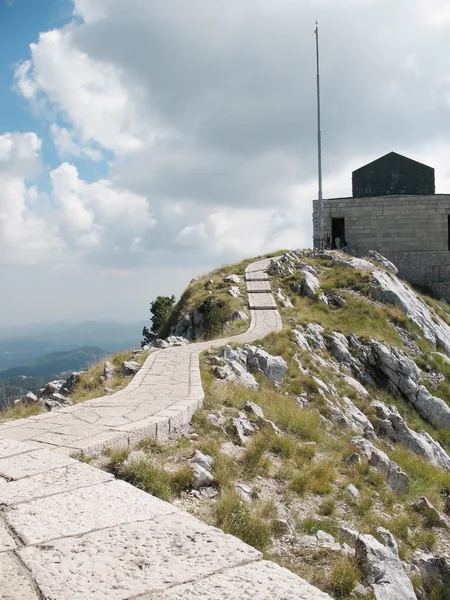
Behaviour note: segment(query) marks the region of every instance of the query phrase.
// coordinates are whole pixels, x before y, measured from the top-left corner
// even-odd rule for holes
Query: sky
[[[393,150],[436,168],[436,193],[450,193],[450,4],[447,0],[279,0],[163,0],[0,0],[0,326],[45,321],[103,319],[130,322],[147,318],[149,302],[159,294],[179,296],[191,278],[220,265],[281,248],[310,247],[312,202],[317,193],[315,42],[314,29],[317,17],[320,29],[324,197],[351,196],[351,170]]]

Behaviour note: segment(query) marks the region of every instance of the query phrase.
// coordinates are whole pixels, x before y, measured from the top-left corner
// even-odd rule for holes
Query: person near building
[[[335,242],[335,248],[338,250],[342,249],[341,248],[341,240],[339,236],[338,235],[335,239],[334,244]]]

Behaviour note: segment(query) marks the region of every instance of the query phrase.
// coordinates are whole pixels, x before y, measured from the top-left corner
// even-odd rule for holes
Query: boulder
[[[233,348],[227,344],[223,350],[222,354],[223,358],[227,361],[235,361],[239,363],[246,368],[247,362],[247,355],[246,351],[241,348]]]
[[[23,404],[28,406],[29,405],[37,404],[39,401],[37,397],[34,393],[30,392],[28,392],[15,402]]]
[[[135,463],[138,463],[144,461],[148,461],[149,459],[148,455],[142,450],[133,450],[128,456],[124,462],[124,467],[128,467]]]
[[[346,306],[347,302],[342,296],[335,294],[327,294],[326,296],[328,304],[334,306],[338,308],[343,308]]]
[[[375,399],[370,405],[375,408],[375,413],[378,419],[378,427],[381,433],[395,443],[399,443],[415,453],[423,457],[429,462],[450,472],[450,458],[442,446],[437,442],[426,432],[418,433],[409,428],[395,406],[388,406]]]
[[[114,365],[110,362],[108,362],[108,361],[104,363],[103,374],[105,381],[107,381],[114,377],[115,373],[115,369]]]
[[[369,464],[385,476],[386,481],[390,489],[396,492],[405,494],[409,492],[409,478],[402,470],[399,465],[390,460],[386,454],[377,448],[369,441],[361,437],[352,438],[352,443],[362,451]]]
[[[334,423],[350,429],[368,438],[375,438],[376,436],[373,426],[369,420],[353,403],[348,397],[345,396],[339,400],[327,400],[326,403],[332,415],[331,419]]]
[[[435,595],[443,600],[450,600],[450,563],[444,556],[437,557],[417,550],[412,559],[413,563],[419,570],[424,586],[427,590],[441,592],[441,595]]]
[[[246,313],[242,311],[236,311],[232,314],[231,319],[232,322],[241,321],[247,321],[248,319],[248,317]]]
[[[235,490],[238,495],[246,502],[251,503],[253,498],[254,493],[252,487],[242,482],[237,481],[235,484]]]
[[[200,465],[202,468],[211,473],[213,468],[214,462],[214,458],[210,456],[203,453],[196,448],[193,458],[189,461],[191,465],[196,464]]]
[[[236,284],[240,284],[242,280],[241,281],[241,277],[236,274],[232,274],[224,278],[224,282]]]
[[[305,335],[310,344],[314,347],[323,350],[327,349],[324,340],[323,334],[325,330],[320,324],[314,323],[308,323],[305,329]]]
[[[352,466],[356,464],[360,464],[361,462],[361,455],[358,453],[352,453],[351,455],[347,457],[344,461],[347,466]]]
[[[191,463],[192,477],[192,487],[196,490],[200,489],[200,488],[209,486],[213,483],[214,479],[213,475],[198,463]]]
[[[44,388],[39,389],[36,396],[40,399],[47,399],[51,398],[54,393],[58,393],[61,389],[65,382],[65,380],[56,380],[47,383]]]
[[[358,489],[353,484],[349,484],[346,488],[346,490],[351,497],[354,501],[358,501],[360,498],[360,493]]]
[[[231,382],[235,382],[249,389],[257,390],[259,386],[253,375],[247,371],[243,365],[235,360],[231,360],[225,366],[216,366],[213,371],[213,373],[216,378]]]
[[[277,426],[271,421],[265,418],[263,410],[259,405],[250,401],[247,401],[245,407],[246,412],[250,413],[256,418],[256,422],[261,425],[265,426],[269,426],[276,435],[279,435],[281,432]]]
[[[277,259],[271,259],[269,266],[267,269],[267,273],[272,276],[290,275],[295,273],[296,263],[297,259],[295,255],[287,253],[281,257]]]
[[[281,288],[278,288],[275,294],[276,297],[279,302],[285,308],[293,308],[293,305],[290,299],[285,296],[282,291]]]
[[[245,350],[247,353],[247,364],[257,369],[274,384],[281,384],[287,371],[287,365],[283,358],[279,356],[273,356],[261,348],[253,346],[246,345]]]
[[[361,383],[352,377],[344,374],[343,377],[344,381],[357,392],[361,397],[365,397],[366,399],[369,395],[369,392],[364,387]]]
[[[398,271],[397,267],[390,261],[385,257],[380,254],[376,251],[372,250],[369,250],[369,257],[383,267],[387,271],[393,275],[397,275]]]
[[[310,350],[310,346],[306,337],[304,333],[303,332],[296,329],[294,329],[292,333],[293,333],[294,339],[296,343],[301,350],[309,351]]]
[[[302,274],[303,278],[300,285],[300,293],[312,299],[317,299],[318,293],[320,287],[320,283],[315,270],[307,265],[303,265],[300,269],[300,273]],[[296,287],[294,291],[299,290]]]
[[[79,382],[81,378],[81,373],[82,375],[83,371],[79,372],[72,372],[72,373],[66,380],[60,390],[61,392],[65,394],[69,394],[74,391],[75,388]]]
[[[241,292],[239,288],[236,286],[231,286],[228,290],[228,294],[234,298],[238,298],[241,296]]]
[[[398,554],[397,546],[392,536],[384,529],[385,534],[384,538],[388,543],[383,544],[370,535],[359,535],[355,543],[355,553],[356,559],[368,583],[372,587],[376,600],[417,600],[412,584],[405,572]]]
[[[255,432],[255,427],[250,421],[245,413],[241,412],[240,411],[239,416],[231,419],[231,430],[236,436],[238,440],[240,445],[245,445],[247,441],[249,435]]]
[[[422,515],[425,519],[428,527],[437,526],[447,529],[449,528],[449,520],[445,516],[441,515],[435,507],[431,503],[426,497],[422,496],[413,504],[413,508]]]
[[[168,337],[165,340],[169,347],[177,347],[184,346],[189,344],[189,340],[185,337],[172,335]]]
[[[130,376],[135,374],[139,371],[141,367],[137,362],[133,361],[124,361],[121,366],[121,371],[123,376]]]

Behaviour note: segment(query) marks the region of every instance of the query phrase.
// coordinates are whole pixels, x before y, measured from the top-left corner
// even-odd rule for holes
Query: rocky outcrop
[[[284,359],[279,356],[272,356],[262,348],[246,345],[244,350],[247,354],[247,365],[255,368],[274,384],[281,384],[284,378],[287,370],[287,365]]]
[[[427,432],[417,433],[409,428],[395,406],[387,406],[378,400],[374,400],[371,404],[375,409],[376,416],[378,420],[377,427],[381,434],[385,436],[394,442],[402,445],[419,455],[423,457],[429,462],[450,472],[450,458],[442,446],[431,437]]]
[[[385,270],[394,275],[397,275],[398,271],[397,267],[390,261],[385,257],[380,254],[376,251],[372,250],[369,250],[369,257],[376,262],[382,266]]]
[[[446,600],[450,600],[450,562],[444,557],[438,557],[418,551],[414,555],[412,560],[414,564],[419,570],[425,589],[435,592],[435,596]]]
[[[235,360],[231,360],[222,366],[216,366],[213,371],[214,376],[218,379],[228,382],[234,382],[244,386],[246,388],[255,390],[258,389],[258,384],[254,376],[246,370],[246,368],[239,362]]]
[[[450,326],[448,325],[418,297],[414,291],[392,274],[380,270],[376,270],[372,273],[372,277],[376,285],[373,289],[372,294],[375,299],[393,304],[397,306],[406,314],[410,321],[418,327],[427,341],[428,341],[435,347],[443,349],[448,354],[450,354]]]
[[[396,492],[405,494],[409,492],[409,478],[402,470],[399,465],[390,460],[386,454],[377,448],[369,441],[361,437],[352,438],[352,443],[362,451],[368,463],[378,471],[383,474],[390,489]]]
[[[213,457],[204,454],[198,450],[196,450],[193,458],[189,461],[192,472],[192,485],[193,489],[197,490],[203,487],[208,487],[213,483],[214,479],[212,472],[214,461]]]
[[[318,278],[317,271],[311,266],[303,263],[300,267],[299,271],[303,278],[300,284],[294,284],[296,287],[293,286],[294,291],[299,291],[303,295],[313,299],[317,298],[318,292],[320,287],[320,283]]]
[[[124,361],[121,366],[121,371],[123,376],[131,376],[135,374],[140,370],[141,366],[135,361]]]
[[[442,527],[448,530],[450,522],[448,518],[442,515],[438,511],[425,496],[421,496],[413,505],[413,508],[422,515],[425,519],[427,526],[431,527],[436,526]]]
[[[355,553],[356,559],[368,583],[373,589],[376,600],[417,600],[412,584],[405,572],[398,554],[397,545],[391,533],[381,527],[376,530],[385,543],[380,542],[371,535],[358,535],[355,545]]]
[[[369,420],[353,403],[348,397],[345,396],[340,399],[332,401],[327,399],[326,404],[331,413],[331,418],[332,422],[341,426],[346,427],[367,438],[376,438],[373,426]]]
[[[289,275],[294,274],[296,270],[296,266],[297,258],[293,253],[286,253],[281,257],[277,259],[271,259],[269,266],[267,269],[267,273],[272,276],[278,276]]]
[[[400,350],[372,339],[367,356],[368,363],[373,368],[375,376],[391,390],[395,394],[405,399],[412,404],[421,416],[438,428],[450,429],[450,407],[441,399],[432,395],[424,386],[419,384],[420,371],[416,364]]]

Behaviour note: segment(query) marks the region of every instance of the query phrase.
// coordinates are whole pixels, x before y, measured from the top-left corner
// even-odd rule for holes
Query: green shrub
[[[354,558],[346,557],[338,560],[334,565],[328,580],[327,585],[328,591],[334,596],[338,598],[343,598],[349,596],[359,579],[360,574]]]
[[[214,296],[210,296],[198,307],[198,311],[203,315],[202,325],[205,337],[210,338],[221,334],[225,324],[230,320],[233,313],[233,308],[230,302],[220,298],[215,298]]]
[[[225,532],[234,535],[250,545],[262,551],[266,548],[270,540],[271,524],[254,513],[248,504],[241,499],[234,490],[225,490],[222,493],[215,507],[215,524]]]
[[[138,488],[166,501],[170,501],[172,496],[171,489],[171,481],[168,473],[155,465],[149,459],[140,459],[127,464],[122,470],[121,474],[123,479]]]

